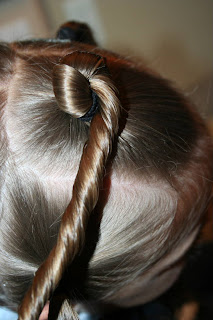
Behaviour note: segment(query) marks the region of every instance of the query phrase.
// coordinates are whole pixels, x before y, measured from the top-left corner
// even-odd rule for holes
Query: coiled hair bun
[[[105,63],[104,58],[92,53],[82,52],[77,51],[67,55],[62,59],[60,64],[55,66],[53,72],[53,88],[57,102],[59,106],[64,112],[69,113],[72,117],[77,118],[81,118],[88,113],[91,108],[97,109],[96,105],[93,104],[97,104],[97,96],[93,87],[93,82],[100,72],[100,68],[102,75],[107,75],[107,69]]]

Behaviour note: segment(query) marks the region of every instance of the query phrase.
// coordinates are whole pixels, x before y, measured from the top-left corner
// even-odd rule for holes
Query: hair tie
[[[98,112],[99,108],[98,97],[96,93],[92,90],[91,89],[92,93],[92,98],[93,102],[92,106],[88,112],[83,116],[77,119],[81,119],[79,120],[87,122],[91,121],[95,114]]]

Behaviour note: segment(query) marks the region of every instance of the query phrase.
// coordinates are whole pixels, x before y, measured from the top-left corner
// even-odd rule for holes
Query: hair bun
[[[92,32],[88,25],[84,23],[80,23],[75,21],[69,21],[60,26],[59,30],[58,30],[56,35],[57,39],[66,39],[71,41],[75,41],[83,43],[87,43],[92,45],[96,45]]]
[[[92,53],[77,51],[67,55],[61,60],[60,64],[55,66],[53,70],[53,88],[56,99],[59,106],[63,111],[70,114],[76,118],[80,118],[84,121],[90,121],[98,109],[97,103],[98,99],[96,92],[92,87],[92,80],[97,74],[106,73],[106,68],[104,59],[102,57]]]

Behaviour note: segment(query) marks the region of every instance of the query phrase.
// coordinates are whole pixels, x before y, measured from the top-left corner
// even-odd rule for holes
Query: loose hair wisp
[[[120,104],[116,90],[111,80],[103,58],[94,54],[78,51],[67,55],[62,59],[61,63],[55,66],[53,70],[53,88],[58,105],[62,110],[77,118],[81,117],[89,111],[93,103],[92,92],[98,96],[99,111],[91,121],[88,140],[83,150],[78,172],[74,183],[73,190],[72,199],[65,212],[62,218],[57,242],[46,260],[40,267],[36,273],[31,287],[25,296],[19,309],[19,320],[34,320],[38,318],[45,304],[58,285],[67,266],[70,265],[76,256],[82,249],[84,245],[86,227],[92,211],[96,205],[99,195],[99,188],[102,182],[105,170],[105,166],[112,147],[113,140],[118,130],[118,123],[120,112]]]

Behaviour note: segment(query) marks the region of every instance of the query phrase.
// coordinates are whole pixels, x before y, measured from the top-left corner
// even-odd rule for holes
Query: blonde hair
[[[52,297],[63,294],[72,303],[84,299],[112,303],[121,299],[120,290],[145,272],[167,253],[174,248],[199,224],[210,199],[212,183],[212,144],[202,121],[186,100],[164,80],[120,57],[90,45],[56,41],[31,41],[0,45],[1,160],[0,273],[2,302],[14,308],[24,299],[19,309],[19,319],[37,319],[45,303]],[[92,91],[98,96],[99,110],[90,123],[78,119],[86,114],[93,104]]]

